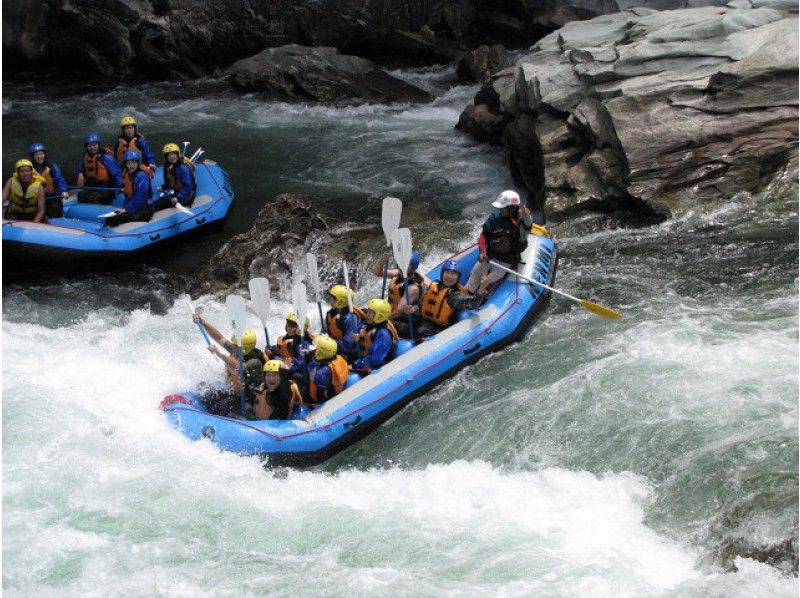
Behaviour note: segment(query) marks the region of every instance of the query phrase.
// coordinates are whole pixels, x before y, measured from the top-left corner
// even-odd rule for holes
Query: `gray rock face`
[[[474,50],[467,52],[461,59],[457,67],[457,74],[460,80],[482,82],[486,81],[490,78],[492,73],[511,66],[515,63],[512,54],[504,46],[500,45],[489,46],[483,45]]]
[[[761,3],[759,8],[709,7],[659,12],[638,8],[586,21],[572,22],[541,40],[514,68],[512,92],[507,71],[500,71],[480,92],[484,111],[477,104],[464,112],[465,130],[506,118],[503,140],[510,150],[512,161],[528,167],[517,174],[540,206],[546,197],[558,197],[562,209],[584,201],[602,209],[625,209],[641,198],[658,214],[666,205],[759,190],[785,168],[797,172],[798,114],[798,24],[796,5],[791,12],[763,5],[782,6],[779,2]],[[541,149],[541,160],[533,159],[537,144]],[[481,120],[469,120],[469,114],[481,114]],[[538,163],[544,168],[536,177]]]
[[[341,281],[341,258],[346,257],[351,264],[362,249],[363,240],[378,239],[379,229],[373,225],[358,225],[346,222],[321,210],[309,195],[288,193],[279,195],[265,204],[258,214],[252,227],[246,232],[231,238],[197,273],[189,291],[192,297],[208,294],[221,295],[245,290],[251,278],[266,277],[271,281],[299,280],[294,270],[297,264],[305,264],[305,254],[310,251],[332,257],[319,263],[319,276],[323,287]],[[290,299],[291,288],[272,288],[273,296]],[[355,272],[351,272],[351,282],[356,283]]]
[[[256,55],[236,62],[228,69],[233,85],[246,91],[265,91],[287,100],[308,100],[331,104],[342,105],[365,102],[423,102],[431,100],[428,93],[412,85],[390,76],[367,59],[340,54],[335,48],[289,45],[276,48],[267,49]]]

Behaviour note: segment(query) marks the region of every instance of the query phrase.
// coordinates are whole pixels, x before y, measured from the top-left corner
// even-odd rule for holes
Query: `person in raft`
[[[137,123],[134,117],[130,116],[123,116],[120,120],[120,125],[121,133],[114,147],[113,153],[118,163],[123,167],[125,161],[124,154],[128,151],[138,151],[143,155],[142,164],[152,170],[156,170],[156,164],[155,157],[148,144],[144,136],[137,131]]]
[[[343,356],[337,353],[339,345],[336,340],[327,335],[318,335],[315,340],[316,344],[316,349],[314,353],[314,360],[310,362],[308,367],[309,375],[309,386],[308,391],[310,403],[319,404],[331,399],[342,391],[349,375],[349,366]]]
[[[484,272],[480,284],[475,294],[469,293],[466,288],[458,284],[463,273],[461,265],[457,261],[451,260],[442,265],[441,278],[427,287],[418,305],[405,307],[406,313],[412,314],[417,318],[414,327],[415,333],[418,337],[429,336],[446,328],[456,321],[461,311],[480,307],[488,294],[487,289],[490,278],[490,272]]]
[[[44,187],[46,204],[45,212],[47,217],[55,218],[63,216],[63,200],[68,199],[68,189],[67,184],[58,165],[49,159],[45,145],[40,142],[34,142],[29,147],[29,154],[33,167],[37,174],[45,179]]]
[[[106,218],[105,225],[111,227],[130,222],[148,222],[153,215],[148,201],[152,195],[151,181],[153,174],[151,170],[141,164],[142,157],[138,151],[127,151],[125,155],[125,170],[123,176],[123,191],[125,200],[122,208],[115,208],[115,215]]]
[[[492,267],[488,262],[492,260],[507,268],[514,270],[521,261],[521,253],[527,248],[527,235],[533,223],[528,206],[522,206],[519,194],[511,189],[501,192],[492,204],[494,209],[484,223],[478,240],[479,250],[479,257],[471,272],[465,288],[470,292],[476,292],[482,277],[488,270],[489,274],[489,287],[505,278],[506,272]]]
[[[362,357],[354,362],[352,369],[360,374],[365,375],[371,373],[373,369],[379,368],[394,357],[398,338],[398,334],[393,324],[389,318],[391,311],[390,303],[386,299],[374,298],[368,302],[365,312],[365,324],[354,338],[360,343]]]
[[[77,186],[83,188],[77,195],[78,202],[109,205],[115,200],[117,191],[113,188],[119,189],[122,185],[122,172],[118,163],[114,158],[112,149],[105,147],[101,149],[102,139],[97,133],[89,133],[84,138],[84,153],[78,169]]]
[[[353,335],[357,333],[361,325],[361,318],[360,309],[356,307],[351,312],[348,303],[348,293],[352,302],[356,294],[350,289],[342,285],[337,284],[332,286],[327,293],[327,297],[330,307],[325,317],[326,329],[329,336],[338,342],[338,351],[348,363],[352,363],[358,356],[358,347]]]
[[[420,257],[418,251],[412,251],[408,268],[405,274],[398,268],[390,268],[386,269],[388,286],[388,300],[392,309],[390,317],[400,333],[405,334],[405,324],[406,286],[408,286],[408,296],[411,305],[416,305],[422,295],[424,286],[430,284],[429,280],[417,271],[420,264]],[[391,253],[385,252],[373,267],[373,274],[379,277],[383,277],[384,269],[391,258]]]
[[[289,379],[290,373],[281,360],[273,359],[266,362],[263,367],[263,384],[256,395],[254,407],[254,418],[259,421],[268,419],[281,420],[289,419],[296,404],[303,404],[302,397],[298,385]]]
[[[30,160],[23,158],[15,162],[15,171],[5,184],[2,191],[2,199],[5,217],[14,220],[31,220],[35,222],[43,222],[45,218],[45,192],[44,187],[45,179],[36,173]]]
[[[180,148],[175,142],[164,144],[162,151],[164,158],[163,172],[164,183],[161,189],[161,194],[153,206],[154,211],[172,207],[179,203],[187,208],[191,206],[195,198],[196,191],[195,166],[191,161],[180,155]]]

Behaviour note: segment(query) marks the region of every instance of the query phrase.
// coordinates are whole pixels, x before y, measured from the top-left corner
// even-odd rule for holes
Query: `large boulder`
[[[254,56],[236,62],[227,71],[233,84],[244,91],[264,91],[286,100],[310,100],[329,104],[342,105],[366,102],[390,103],[395,102],[423,102],[431,100],[428,93],[412,85],[391,76],[367,59],[341,54],[335,48],[287,45],[276,48],[267,49]]]
[[[285,282],[303,279],[306,252],[313,251],[327,256],[326,262],[319,262],[319,275],[323,285],[341,281],[341,257],[352,263],[362,258],[363,243],[372,244],[380,237],[378,226],[349,223],[319,207],[318,202],[306,194],[286,193],[277,196],[265,204],[258,214],[253,225],[249,230],[230,239],[217,252],[196,274],[189,290],[192,297],[209,294],[218,296],[247,289],[249,279],[265,276],[275,285],[282,280],[283,285],[272,288],[273,295],[290,299],[291,283]],[[355,270],[350,277],[355,284]]]
[[[513,69],[513,90],[507,70],[499,73],[482,88],[480,96],[487,110],[474,106],[465,111],[460,128],[466,131],[493,122],[486,110],[507,121],[501,138],[511,153],[511,162],[527,166],[529,173],[515,177],[529,189],[536,205],[544,202],[545,197],[559,197],[559,208],[569,209],[582,202],[595,208],[614,210],[646,207],[657,217],[668,205],[761,190],[775,175],[787,169],[796,173],[798,157],[798,22],[796,8],[785,10],[785,2],[759,2],[759,9],[742,2],[735,7],[709,7],[660,12],[637,8],[587,21],[571,22],[541,40]],[[477,123],[469,116],[477,113],[482,117]]]

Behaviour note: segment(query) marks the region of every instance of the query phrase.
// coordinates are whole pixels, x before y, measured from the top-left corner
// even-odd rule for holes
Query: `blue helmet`
[[[410,264],[409,264],[412,271],[416,271],[418,269],[420,262],[420,257],[417,251],[412,251],[411,257],[410,260]]]
[[[84,138],[84,145],[86,145],[90,143],[96,143],[100,144],[102,143],[101,138],[98,133],[88,133]]]
[[[458,261],[452,260],[448,260],[442,267],[442,274],[446,270],[451,270],[459,274],[459,278],[463,274],[463,270],[461,266]]]
[[[140,152],[135,150],[131,150],[124,152],[123,157],[124,161],[132,160],[136,160],[138,162],[142,162],[142,156]]]
[[[33,142],[29,147],[29,155],[33,158],[33,154],[39,151],[45,152],[46,154],[46,148],[44,144],[40,142]]]

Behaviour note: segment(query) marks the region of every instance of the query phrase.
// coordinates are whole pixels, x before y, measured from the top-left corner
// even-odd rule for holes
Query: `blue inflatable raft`
[[[191,392],[167,396],[161,404],[169,424],[192,440],[208,439],[221,449],[247,455],[267,456],[270,464],[285,465],[289,464],[308,465],[321,462],[363,437],[412,400],[483,356],[521,338],[548,306],[551,292],[508,275],[479,310],[466,311],[458,322],[436,335],[412,347],[410,341],[399,341],[407,345],[398,357],[367,376],[349,384],[339,395],[310,411],[306,407],[296,410],[294,418],[289,420],[244,420],[208,414],[197,394]],[[518,270],[520,274],[552,286],[557,264],[557,249],[545,228],[534,225]],[[477,259],[477,246],[473,246],[450,258],[460,262],[464,270],[463,284]],[[427,273],[430,279],[438,280],[442,264]]]
[[[78,203],[74,197],[65,201],[63,217],[48,219],[47,224],[20,220],[4,220],[2,228],[4,267],[17,264],[27,266],[33,262],[56,263],[84,263],[99,259],[135,256],[164,242],[221,226],[230,212],[235,197],[227,173],[214,162],[204,161],[196,164],[196,196],[188,214],[173,207],[157,211],[149,222],[132,222],[113,227],[104,226],[105,218],[98,217],[123,204],[124,197],[119,193],[112,206]],[[163,184],[163,168],[159,166],[151,183],[154,191]]]

